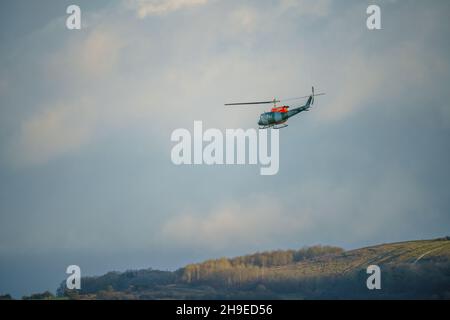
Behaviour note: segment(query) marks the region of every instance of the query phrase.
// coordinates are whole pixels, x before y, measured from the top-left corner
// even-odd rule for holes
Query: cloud
[[[8,81],[5,79],[4,78],[0,78],[0,96],[6,93],[8,88]]]
[[[209,0],[134,0],[130,2],[129,1],[129,5],[135,8],[139,17],[144,18],[148,16],[157,15],[162,15],[170,13],[178,10],[183,9],[190,7],[198,6],[206,4]]]
[[[323,17],[330,9],[329,0],[310,3],[302,1],[283,1],[273,6],[273,13],[261,7],[247,5],[228,7],[216,1],[206,14],[198,14],[194,20],[182,21],[173,16],[158,22],[162,24],[161,30],[143,29],[141,25],[131,23],[136,19],[131,12],[121,16],[124,22],[116,25],[109,15],[98,14],[87,30],[77,36],[65,37],[58,51],[44,54],[43,67],[39,80],[55,88],[50,96],[33,106],[27,119],[19,119],[19,148],[26,149],[14,154],[30,156],[19,160],[25,163],[42,163],[60,155],[77,151],[94,139],[97,132],[137,125],[139,121],[158,121],[152,125],[172,129],[181,125],[188,126],[200,116],[209,126],[238,127],[254,125],[258,112],[253,109],[225,109],[220,106],[228,100],[248,100],[295,96],[308,92],[312,82],[328,95],[317,100],[320,105],[311,115],[320,121],[337,122],[346,119],[355,113],[371,106],[371,102],[400,94],[432,84],[433,76],[440,70],[448,71],[448,62],[433,55],[421,41],[415,45],[402,42],[379,46],[376,53],[368,52],[362,29],[350,30],[342,21],[353,23],[354,12],[349,13],[349,19],[328,19],[330,24],[324,24],[325,35],[298,34],[296,26],[298,15],[309,14]],[[143,8],[145,15],[203,4],[207,1],[134,1],[135,8]],[[57,132],[60,128],[68,128],[56,143],[52,135],[44,132]],[[85,102],[89,100],[90,116],[82,117],[75,110],[85,110]],[[18,83],[0,83],[0,89],[10,91]],[[33,138],[35,128],[40,126],[48,128]],[[443,119],[449,119],[448,107],[442,105]],[[357,46],[349,52],[336,49],[342,47],[349,48]],[[271,36],[271,45],[267,45],[267,36]],[[219,16],[223,22],[218,26],[216,22]],[[334,38],[327,38],[332,28]],[[296,18],[285,14],[292,11]],[[46,135],[50,141],[45,144]]]
[[[377,55],[370,55],[363,52],[356,52],[350,55],[334,74],[330,76],[335,82],[333,90],[329,96],[331,103],[327,107],[318,109],[321,118],[325,121],[339,121],[345,119],[355,112],[363,109],[373,107],[375,101],[384,101],[382,107],[390,106],[389,101],[385,101],[389,97],[408,96],[420,91],[425,87],[432,87],[436,77],[444,70],[449,70],[449,64],[436,55],[431,60],[425,57],[430,54],[427,47],[401,43],[394,47],[381,50]],[[416,108],[422,108],[422,106],[408,106],[409,112]]]
[[[91,31],[63,42],[57,50],[40,56],[43,71],[40,75],[40,80],[45,83],[52,83],[54,93],[32,105],[27,116],[20,119],[16,132],[10,144],[11,152],[9,156],[15,165],[41,165],[54,158],[76,152],[83,146],[91,142],[99,131],[99,125],[112,123],[116,118],[124,118],[125,109],[120,115],[110,100],[110,89],[102,91],[102,83],[112,84],[110,79],[115,75],[124,41],[111,29],[94,27]]]
[[[93,27],[92,30],[79,38],[69,39],[56,53],[48,55],[46,62],[53,76],[58,77],[62,75],[66,75],[67,81],[74,78],[78,79],[80,78],[93,80],[110,75],[115,69],[119,61],[121,49],[125,46],[125,38],[116,33],[117,29],[102,27]]]
[[[281,7],[283,11],[293,11],[297,13],[302,16],[307,16],[324,17],[329,15],[331,8],[331,0],[318,0],[314,1],[304,0],[281,0]]]
[[[88,103],[69,104],[65,102],[61,102],[63,103],[52,106],[28,119],[22,123],[16,143],[13,148],[14,157],[19,164],[36,165],[44,163],[52,158],[76,151],[83,145],[88,143],[95,127],[95,109]]]
[[[212,251],[231,248],[235,246],[246,247],[263,247],[300,232],[308,226],[308,221],[300,216],[289,214],[278,200],[272,195],[259,194],[248,197],[245,201],[226,203],[214,208],[209,214],[185,213],[174,216],[164,224],[160,235],[167,245],[173,244],[177,247],[198,247]]]
[[[229,23],[236,32],[236,33],[241,32],[250,32],[255,31],[258,25],[262,21],[258,21],[261,14],[254,9],[249,7],[240,7],[231,13],[230,16],[231,21]],[[235,33],[234,36],[238,36]]]
[[[96,30],[87,37],[81,47],[80,62],[84,72],[99,74],[112,70],[118,60],[119,52],[123,43],[121,39],[114,34],[100,30]]]
[[[386,239],[402,239],[411,229],[410,221],[419,221],[424,225],[430,225],[430,219],[423,213],[430,209],[430,204],[427,204],[426,196],[427,192],[416,177],[400,166],[385,164],[380,171],[368,172],[364,174],[355,174],[337,184],[335,179],[329,179],[321,177],[313,177],[289,187],[283,192],[291,199],[295,199],[295,203],[286,202],[285,209],[290,210],[301,216],[308,222],[308,226],[298,237],[306,242],[317,238],[328,243],[342,243],[342,241],[354,242],[363,241],[375,241],[380,237]],[[402,228],[398,228],[400,224]]]
[[[290,175],[299,182],[288,184],[283,188],[282,196],[261,192],[252,194],[244,199],[230,200],[207,211],[201,210],[195,211],[191,210],[179,213],[167,219],[156,238],[168,248],[199,249],[214,254],[218,252],[232,252],[234,248],[249,252],[262,249],[285,247],[287,243],[296,247],[315,244],[337,244],[353,245],[358,242],[371,241],[376,242],[379,238],[399,240],[415,227],[406,221],[420,221],[424,225],[431,226],[432,222],[423,213],[427,211],[426,192],[414,176],[401,168],[386,166],[382,172],[378,172],[376,179],[370,174],[344,179],[338,184],[333,178],[313,177],[300,179],[294,172]],[[399,225],[403,226],[401,230],[397,229]]]

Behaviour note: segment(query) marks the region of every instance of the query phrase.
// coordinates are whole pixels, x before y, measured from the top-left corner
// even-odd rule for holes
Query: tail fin
[[[305,107],[309,107],[313,104],[313,100],[314,100],[313,96],[310,96],[307,101],[305,105]]]
[[[314,95],[315,97],[314,91],[314,87],[312,87],[312,93],[308,99],[306,103],[305,107],[308,108],[314,104]]]

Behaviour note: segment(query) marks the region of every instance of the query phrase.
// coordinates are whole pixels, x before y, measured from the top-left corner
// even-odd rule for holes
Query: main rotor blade
[[[291,98],[279,100],[275,100],[254,102],[247,102],[233,103],[229,103],[225,104],[225,106],[229,106],[246,105],[268,104],[291,101],[309,98],[311,96],[321,96],[326,94],[324,93],[316,93],[318,94],[304,96],[300,97]]]
[[[283,102],[296,100],[305,99],[310,97],[311,96],[321,96],[327,94],[325,93],[317,93],[319,94],[310,95],[299,97],[284,99],[279,102]]]
[[[270,104],[280,102],[279,100],[272,100],[270,101],[252,102],[234,103],[229,103],[225,104],[225,106],[229,106],[242,105],[247,105],[264,104]]]

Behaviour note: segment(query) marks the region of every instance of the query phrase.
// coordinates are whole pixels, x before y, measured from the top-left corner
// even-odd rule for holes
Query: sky
[[[342,246],[347,249],[388,242],[439,237],[450,234],[450,120],[449,63],[450,3],[446,1],[395,1],[267,0],[249,1],[219,0],[17,1],[7,0],[0,3],[0,293],[11,293],[16,297],[46,290],[55,291],[70,264],[80,265],[82,275],[98,275],[110,271],[142,268],[177,269],[187,263],[266,250],[296,248],[318,244]],[[277,175],[261,176],[256,165],[176,166],[171,162],[171,133],[179,127],[193,131],[193,120],[202,120],[204,128],[255,128],[264,106],[224,108],[226,102],[303,96],[309,93],[312,85],[327,95],[318,97],[311,111],[289,119],[289,126],[280,131],[280,168]],[[72,3],[81,7],[82,30],[66,29],[66,7]],[[382,30],[367,30],[367,5],[376,3],[381,9]]]

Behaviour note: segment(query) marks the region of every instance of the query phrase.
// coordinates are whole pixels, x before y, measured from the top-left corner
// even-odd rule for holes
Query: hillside
[[[377,299],[381,298],[394,299],[450,299],[450,237],[431,240],[423,240],[384,244],[348,251],[336,247],[318,246],[296,250],[282,250],[258,253],[241,257],[216,259],[186,266],[174,272],[153,270],[152,269],[121,272],[111,272],[99,277],[86,277],[82,279],[82,289],[78,292],[64,290],[64,281],[58,291],[59,298],[83,299],[266,299]],[[382,274],[382,290],[368,290],[366,286],[366,267],[373,264],[380,266]]]
[[[278,268],[279,272],[299,273],[303,275],[311,275],[315,274],[326,275],[336,275],[349,273],[363,269],[370,265],[388,266],[413,265],[421,264],[429,262],[436,263],[450,260],[450,240],[446,239],[427,240],[413,241],[385,244],[362,248],[341,253],[337,255],[320,257],[292,265],[289,265]]]

